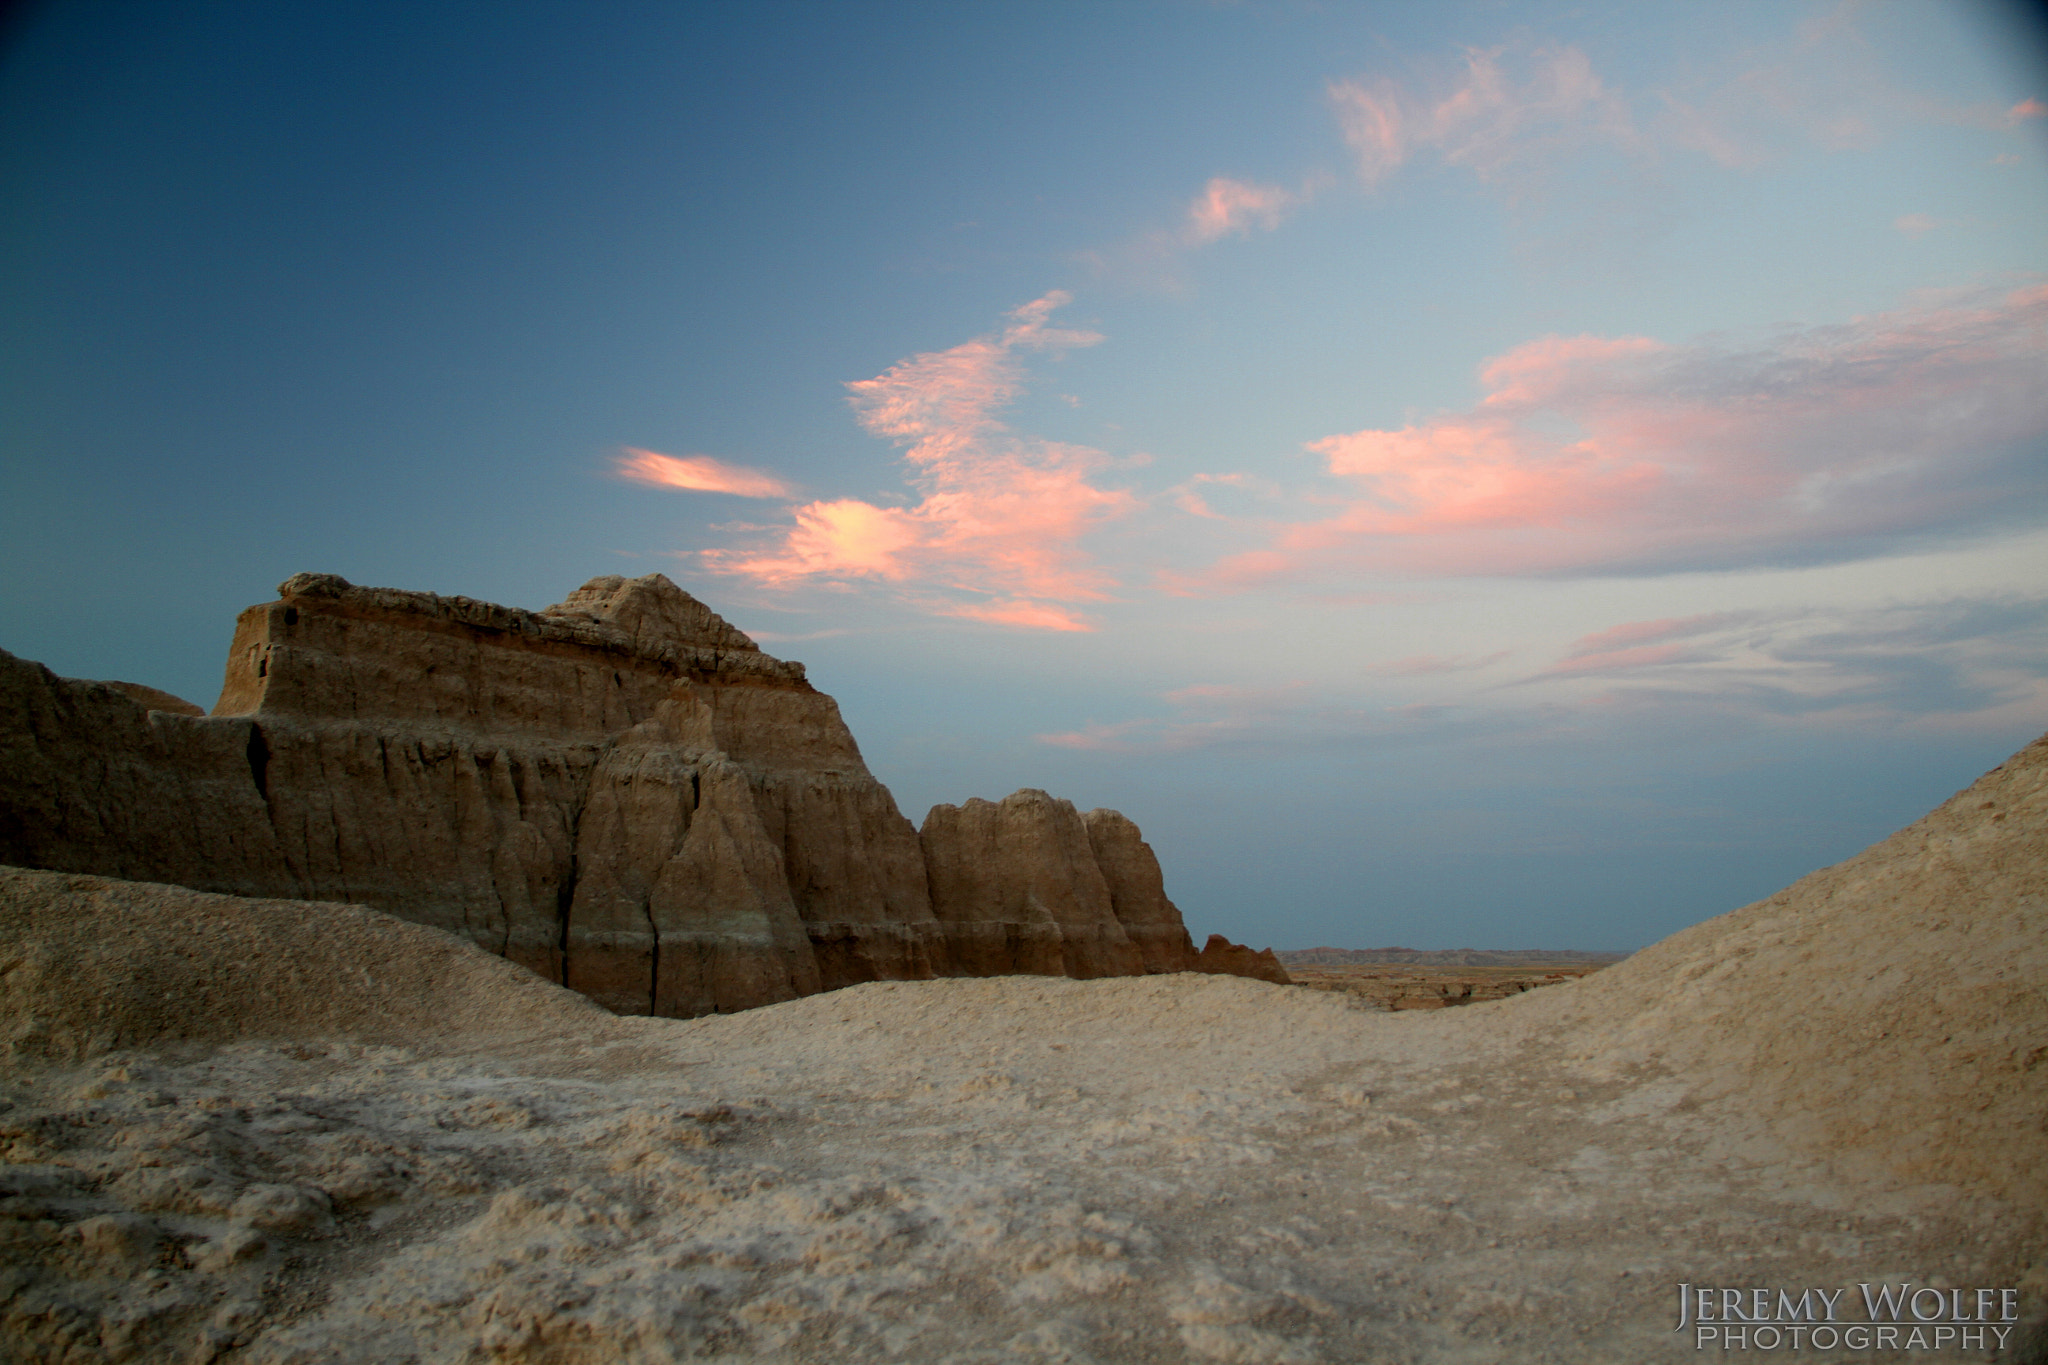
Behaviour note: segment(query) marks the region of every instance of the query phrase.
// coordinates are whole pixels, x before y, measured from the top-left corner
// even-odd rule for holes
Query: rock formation
[[[934,810],[920,836],[867,768],[832,699],[662,576],[597,578],[542,613],[429,594],[356,587],[333,575],[299,574],[239,618],[220,699],[210,716],[151,688],[60,679],[38,665],[0,654],[0,862],[179,885],[243,896],[358,902],[459,934],[620,1012],[684,1016],[739,1009],[869,980],[1020,972],[1096,976],[1184,970],[1267,971],[1211,949],[1197,956],[1137,828],[1114,811],[1087,813],[1035,791]]]
[[[1121,832],[1104,834],[1120,877],[1135,886],[1144,875],[1132,863],[1151,856],[1131,825],[1113,812],[1093,812],[1085,819],[1071,803],[1028,788],[995,803],[973,798],[963,807],[942,804],[930,810],[920,835],[935,910],[962,959],[978,974],[1037,973],[1087,978],[1138,974],[1148,970],[1148,960],[1125,926],[1091,834],[1098,817],[1113,818],[1129,830],[1135,851],[1117,841]],[[1154,942],[1156,971],[1188,970],[1195,959],[1176,911],[1169,942]],[[1143,892],[1134,889],[1124,897],[1135,914],[1143,914]]]
[[[1192,965],[1192,970],[1217,974],[1245,976],[1280,984],[1292,984],[1287,971],[1270,948],[1254,952],[1245,946],[1232,943],[1220,935],[1212,934]]]

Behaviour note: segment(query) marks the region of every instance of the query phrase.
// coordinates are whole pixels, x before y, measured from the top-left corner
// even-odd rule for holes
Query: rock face
[[[1192,970],[1211,973],[1244,976],[1284,985],[1292,983],[1288,973],[1270,948],[1257,951],[1232,943],[1220,935],[1212,935],[1192,965]]]
[[[685,1016],[740,1009],[868,980],[1024,972],[1089,976],[1215,968],[1196,954],[1137,827],[1112,811],[1085,814],[1040,792],[935,809],[920,836],[867,768],[832,699],[662,576],[598,578],[538,614],[459,598],[354,586],[333,575],[299,574],[239,618],[220,699],[211,715],[149,688],[59,679],[40,666],[0,654],[0,862],[262,897],[358,902],[459,934],[619,1012]]]
[[[1036,790],[1021,790],[997,804],[975,798],[962,807],[941,804],[930,810],[920,835],[934,904],[963,963],[975,974],[1062,974],[1082,978],[1138,974],[1145,970],[1142,956],[1116,916],[1107,879],[1096,860],[1086,823],[1073,805]],[[1168,970],[1185,968],[1178,960]]]

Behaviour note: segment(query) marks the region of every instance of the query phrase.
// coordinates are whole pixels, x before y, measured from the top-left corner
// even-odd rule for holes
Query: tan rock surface
[[[146,707],[112,685],[58,678],[43,666],[0,651],[0,862],[101,873],[140,880],[202,880],[206,888],[247,895],[302,892],[286,868],[284,850],[271,826],[262,788],[255,780],[266,752],[255,723],[241,718],[212,720]]]
[[[1291,984],[1291,977],[1270,948],[1255,951],[1246,946],[1235,944],[1221,936],[1212,934],[1193,963],[1192,970],[1208,973],[1244,976],[1281,985]]]
[[[866,766],[832,699],[662,576],[598,578],[537,614],[461,598],[354,586],[333,575],[300,574],[280,585],[278,600],[242,612],[213,716],[151,689],[59,679],[35,663],[0,657],[0,861],[256,896],[356,901],[455,933],[620,1011],[683,1015],[747,1008],[864,981],[1014,971],[1103,975],[1183,967],[1186,936],[1136,828],[1108,811],[1083,818],[1042,794],[991,819],[940,817],[945,833],[924,842]],[[946,887],[948,913],[934,914],[932,876]],[[1121,888],[1112,895],[1093,837]]]
[[[1332,995],[1193,973],[1082,981],[1040,976],[871,983],[746,1012],[684,1021],[614,1018],[453,938],[354,907],[260,903],[34,871],[0,875],[0,1317],[0,1355],[29,1360],[237,1360],[286,1363],[1052,1360],[1111,1362],[1642,1362],[1698,1355],[1674,1326],[1678,1284],[1846,1291],[1845,1320],[1861,1319],[1858,1282],[2018,1289],[2022,1313],[2001,1350],[1913,1349],[1914,1360],[2039,1359],[2048,1205],[2038,1159],[2048,1100],[2042,1085],[2046,743],[1871,852],[1582,981],[1459,1010],[1389,1014]],[[1844,1348],[1819,1359],[1890,1358]]]
[[[1088,827],[1072,803],[1026,788],[996,803],[976,798],[962,806],[938,805],[929,812],[920,833],[935,917],[943,924],[956,956],[978,976],[1017,972],[1086,978],[1143,973],[1145,961],[1116,915],[1109,886],[1097,862]]]
[[[1138,952],[1147,973],[1191,970],[1196,956],[1179,910],[1166,896],[1162,871],[1153,850],[1143,839],[1137,825],[1117,811],[1097,808],[1083,814],[1090,846],[1109,893],[1113,914]]]

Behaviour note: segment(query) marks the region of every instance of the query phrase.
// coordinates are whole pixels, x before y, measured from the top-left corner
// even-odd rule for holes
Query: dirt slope
[[[1925,818],[1851,859],[1813,874],[1772,897],[1684,930],[1563,993],[1523,1001],[1519,1023],[1555,1022],[1557,1045],[1609,1069],[1653,1059],[1685,1078],[1697,1102],[1771,1118],[1773,1133],[1798,1153],[1821,1157],[1858,1183],[1956,1185],[2039,1207],[2048,1206],[2048,802],[2048,737],[2029,746]]]

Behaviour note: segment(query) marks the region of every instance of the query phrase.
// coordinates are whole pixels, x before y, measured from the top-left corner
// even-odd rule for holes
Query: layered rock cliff
[[[934,810],[920,835],[866,768],[833,700],[662,576],[594,578],[564,602],[538,613],[419,593],[356,587],[333,575],[300,574],[239,619],[220,700],[210,716],[143,688],[59,679],[40,666],[0,654],[0,862],[171,883],[235,895],[359,902],[458,933],[620,1012],[683,1016],[738,1009],[868,980],[1028,972],[1087,976],[1247,966],[1194,950],[1138,828],[1113,811],[1087,813],[1035,791]]]

